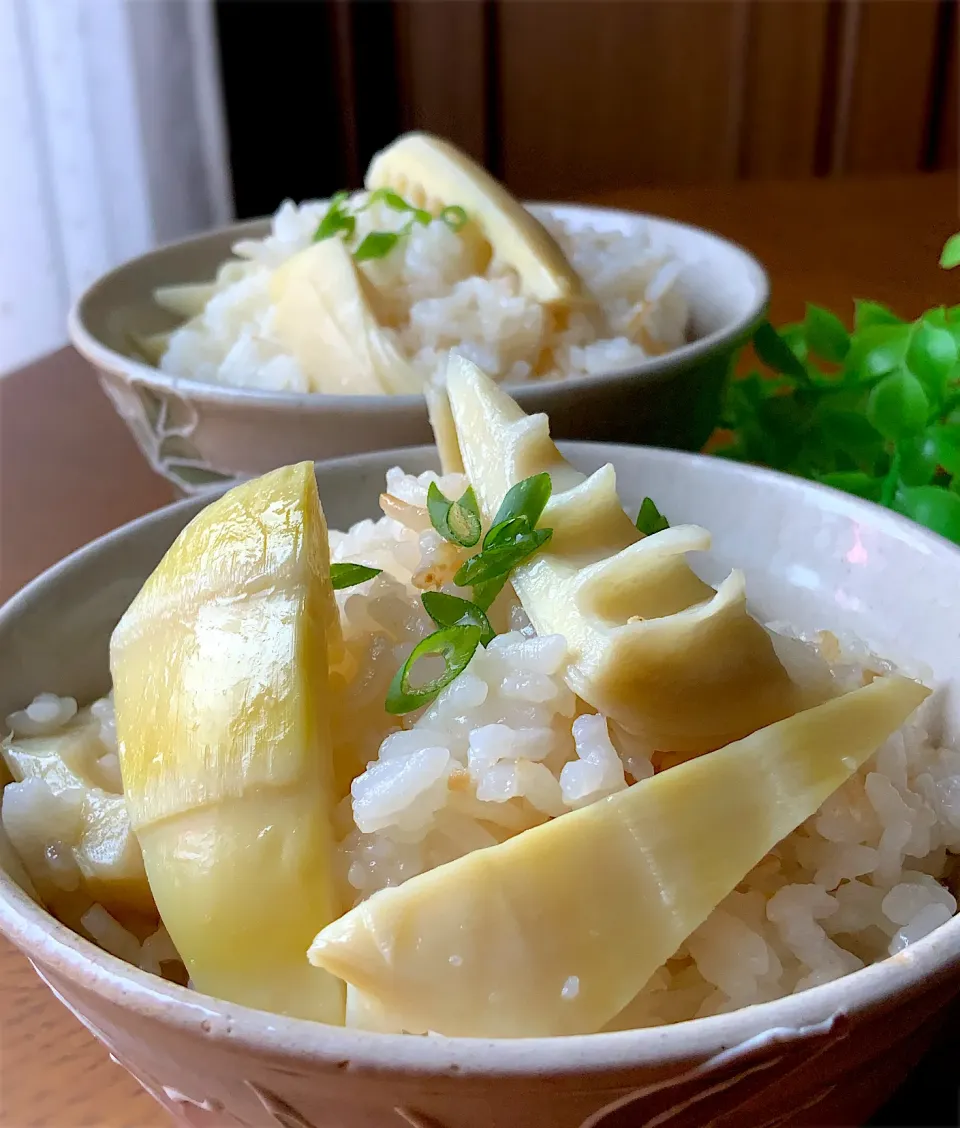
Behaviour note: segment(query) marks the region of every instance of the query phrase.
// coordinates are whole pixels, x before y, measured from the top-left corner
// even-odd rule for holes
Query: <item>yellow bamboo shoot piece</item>
[[[430,423],[441,464],[441,471],[444,475],[465,473],[448,394],[444,385],[432,382],[425,386],[425,395]]]
[[[423,132],[405,133],[373,158],[364,181],[369,190],[391,187],[421,207],[437,213],[445,206],[460,206],[478,227],[498,258],[516,271],[524,291],[546,305],[590,305],[592,301],[578,276],[554,238],[496,179],[450,143]]]
[[[385,1015],[408,1031],[484,1037],[546,1036],[596,1032],[613,1019],[714,908],[779,841],[815,812],[929,694],[925,687],[902,677],[889,677],[786,719],[711,754],[696,758],[593,804],[379,892],[321,931],[310,949],[310,960],[345,980],[359,992],[355,1009],[361,1022],[382,1022]]]
[[[372,307],[367,283],[339,236],[318,242],[292,256],[274,272],[269,285],[274,306],[273,333],[280,344],[293,355],[314,392],[374,395],[416,393],[422,391],[423,381],[380,325]]]
[[[166,311],[187,320],[201,314],[209,301],[217,291],[216,283],[189,283],[168,285],[156,288],[153,293],[155,303]]]
[[[329,720],[328,649],[339,623],[330,580],[327,532],[311,463],[301,463],[237,487],[204,509],[183,531],[120,621],[110,644],[121,770],[132,825],[141,845],[149,882],[164,923],[198,990],[235,1002],[271,1011],[336,1023],[343,1022],[343,985],[307,964],[305,952],[315,932],[339,913],[333,878],[331,814],[335,801]]]
[[[465,358],[453,356],[447,369],[447,388],[463,462],[485,518],[490,521],[508,489],[528,476],[545,471],[552,477],[553,493],[539,524],[554,534],[538,555],[511,571],[511,581],[538,634],[563,634],[573,655],[565,677],[573,690],[594,707],[662,751],[697,753],[722,746],[793,712],[802,705],[799,693],[776,656],[770,637],[746,610],[744,574],[734,570],[716,591],[694,575],[685,554],[710,548],[709,532],[693,525],[674,527],[645,537],[621,508],[613,465],[606,465],[587,478],[566,461],[550,438],[547,415],[526,416],[510,396]]]
[[[150,917],[156,913],[139,845],[131,829],[123,796],[105,789],[105,778],[96,761],[105,752],[99,740],[99,722],[86,713],[72,721],[64,732],[46,736],[12,736],[3,744],[2,755],[16,782],[40,779],[54,796],[77,809],[73,832],[60,841],[71,853],[79,872],[79,889],[91,900],[103,904],[109,911],[123,915],[132,911]],[[45,872],[34,875],[44,897],[52,904],[63,898],[48,883]]]

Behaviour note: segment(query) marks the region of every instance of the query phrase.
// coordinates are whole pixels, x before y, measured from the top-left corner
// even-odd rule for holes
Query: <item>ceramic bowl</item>
[[[834,982],[773,1002],[669,1027],[580,1037],[495,1041],[369,1034],[268,1015],[217,1001],[144,974],[101,951],[59,924],[0,873],[0,928],[23,950],[51,989],[155,1097],[186,1124],[259,1128],[624,1128],[630,1125],[784,1128],[788,1125],[859,1125],[884,1101],[931,1041],[941,1008],[960,990],[960,919],[953,920],[901,954]],[[811,630],[826,626],[855,633],[892,659],[914,666],[919,658],[943,690],[947,735],[960,737],[960,550],[921,528],[866,502],[809,483],[737,464],[669,451],[570,443],[565,453],[585,471],[613,461],[625,504],[634,510],[649,492],[674,520],[699,522],[714,530],[714,548],[702,560],[704,576],[715,580],[734,564],[744,567],[756,612]],[[203,501],[192,499],[154,513],[89,545],[38,579],[0,611],[0,717],[46,689],[88,700],[106,691],[108,635],[140,584]],[[435,465],[432,450],[370,454],[317,467],[327,518],[336,527],[375,514],[385,469],[399,462],[416,473]]]
[[[104,389],[154,469],[172,481],[181,492],[191,493],[298,460],[320,459],[432,441],[423,396],[345,396],[264,392],[171,378],[137,359],[131,338],[173,328],[176,321],[152,302],[155,287],[180,282],[209,281],[239,238],[263,237],[270,221],[261,220],[216,231],[150,252],[124,265],[97,281],[79,300],[69,316],[73,344],[93,365]],[[622,211],[564,205],[538,206],[573,227],[627,232],[647,224],[687,263],[679,283],[690,304],[693,341],[678,350],[623,372],[517,387],[513,394],[526,412],[547,411],[555,435],[563,438],[629,442],[699,451],[717,422],[722,385],[733,352],[749,335],[766,308],[769,290],[766,272],[748,252],[710,232],[668,220]]]

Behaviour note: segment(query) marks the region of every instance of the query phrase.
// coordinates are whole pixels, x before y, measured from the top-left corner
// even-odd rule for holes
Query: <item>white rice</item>
[[[359,264],[379,295],[377,316],[411,363],[427,380],[443,372],[452,348],[471,359],[494,378],[512,383],[595,374],[625,368],[685,343],[690,311],[677,283],[682,263],[645,227],[628,234],[571,229],[557,220],[546,224],[600,304],[604,325],[598,329],[582,312],[561,321],[520,289],[516,274],[494,258],[479,274],[474,244],[436,220],[427,227],[415,226],[385,258]],[[218,273],[215,293],[201,314],[174,332],[159,365],[168,374],[204,381],[274,391],[309,392],[308,378],[276,339],[269,289],[272,272],[292,255],[309,247],[327,203],[286,201],[273,217],[270,234],[262,240],[242,240],[233,247],[237,258],[224,264]],[[379,203],[357,215],[357,240],[372,230],[398,230],[407,218]]]
[[[344,650],[334,658],[334,699],[342,702],[333,730],[343,799],[336,813],[339,873],[344,906],[426,870],[613,793],[670,766],[575,697],[562,678],[567,651],[562,637],[537,637],[508,587],[490,612],[501,633],[425,711],[402,718],[390,717],[382,708],[390,678],[418,641],[433,629],[418,599],[428,585],[453,592],[452,577],[464,552],[439,539],[423,518],[427,485],[436,479],[448,497],[463,489],[463,479],[425,474],[415,478],[393,469],[387,476],[387,516],[331,535],[334,559],[374,564],[385,572],[364,584],[337,593],[344,633]],[[958,908],[950,888],[953,852],[960,851],[960,753],[938,739],[936,694],[814,816],[776,847],[692,935],[613,1024],[613,1028],[669,1023],[770,1000],[832,979],[903,950],[948,920]],[[31,780],[7,785],[1,821],[31,877],[49,881],[51,868],[69,885],[69,859],[59,858],[58,843],[75,835],[76,805]],[[830,634],[806,644],[779,634],[777,648],[796,677],[831,677],[846,689],[862,683],[866,670],[884,667],[863,652],[845,659]],[[165,932],[125,939],[101,911],[84,917],[84,929],[103,946],[155,973],[176,956]],[[14,730],[44,724],[44,735],[73,729],[89,715],[70,700],[44,697],[9,720]],[[110,698],[92,705],[98,756],[113,769],[116,746]]]

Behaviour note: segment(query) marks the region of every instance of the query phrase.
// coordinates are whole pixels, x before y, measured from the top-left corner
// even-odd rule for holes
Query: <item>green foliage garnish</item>
[[[387,712],[396,715],[404,714],[418,709],[432,701],[442,689],[456,678],[468,665],[480,643],[482,631],[480,627],[473,625],[461,625],[441,629],[424,639],[416,646],[407,660],[394,677],[387,692],[385,707]],[[444,659],[445,666],[443,672],[436,677],[418,686],[412,684],[411,675],[418,660],[429,656],[438,656]]]
[[[636,522],[637,530],[646,535],[651,535],[669,528],[669,523],[650,497],[645,497],[641,505]]]
[[[719,455],[771,466],[883,504],[960,544],[960,306],[932,308],[910,323],[877,302],[857,301],[852,331],[832,312],[809,304],[804,321],[778,331],[764,321],[753,336],[754,352],[769,372],[756,372],[729,382],[720,425],[733,433],[732,442],[716,451]],[[946,269],[960,265],[960,233],[946,242],[940,261]]]
[[[427,226],[436,219],[456,232],[464,226],[468,217],[464,209],[458,206],[446,207],[436,217],[427,210],[411,204],[391,188],[381,188],[370,193],[361,205],[350,212],[347,207],[350,194],[345,191],[338,192],[330,199],[328,207],[313,236],[313,241],[317,242],[340,235],[348,242],[353,239],[356,229],[356,215],[377,203],[382,203],[393,211],[409,215],[409,219],[399,231],[375,231],[368,233],[352,253],[357,263],[384,258],[395,248],[402,238],[409,234],[415,225]]]
[[[354,563],[332,563],[330,568],[332,588],[338,590],[355,586],[380,574],[382,570]]]
[[[471,547],[479,541],[481,530],[481,524],[476,497],[472,487],[468,487],[460,499],[454,502],[446,498],[435,482],[431,482],[428,489],[427,500],[428,513],[434,529],[445,539],[462,547]]]
[[[551,478],[545,473],[526,478],[508,491],[484,540],[480,551],[465,561],[453,578],[458,587],[472,587],[473,601],[442,592],[425,592],[421,598],[424,609],[440,629],[422,641],[395,676],[387,693],[386,710],[393,714],[405,714],[426,705],[466,667],[479,645],[487,646],[495,635],[486,613],[516,565],[531,556],[551,538],[553,530],[534,528],[551,496]],[[428,488],[427,507],[434,529],[451,542],[468,547],[478,543],[481,530],[478,504],[472,487],[456,502],[448,500],[433,482]],[[445,669],[442,675],[416,688],[411,685],[410,672],[419,658],[436,655],[444,659]]]
[[[423,594],[421,598],[422,605],[432,620],[441,628],[462,625],[477,626],[481,632],[480,642],[485,647],[495,637],[495,633],[482,609],[472,602],[463,598],[442,592],[431,591]]]

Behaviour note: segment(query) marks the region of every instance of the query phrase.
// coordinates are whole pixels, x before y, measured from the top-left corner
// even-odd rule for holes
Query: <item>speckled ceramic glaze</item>
[[[177,321],[152,302],[154,288],[178,282],[210,281],[238,238],[263,237],[269,222],[261,220],[224,229],[151,252],[126,264],[99,280],[82,296],[69,317],[72,342],[97,370],[100,382],[154,469],[188,494],[298,460],[327,458],[432,441],[423,396],[343,396],[262,392],[174,379],[137,360],[134,338],[172,328]],[[573,228],[628,232],[647,223],[686,264],[678,281],[690,304],[693,343],[620,373],[519,386],[513,394],[526,412],[548,411],[555,437],[641,443],[698,451],[714,427],[719,411],[721,389],[733,351],[749,334],[765,310],[770,287],[762,266],[743,249],[701,229],[637,213],[563,205],[532,205],[563,219]]]
[[[960,921],[955,919],[895,958],[787,999],[677,1026],[594,1036],[500,1042],[366,1034],[245,1010],[165,983],[117,961],[61,926],[0,873],[0,927],[25,952],[44,981],[156,1098],[186,1124],[251,1128],[624,1128],[641,1125],[731,1128],[860,1124],[886,1098],[931,1041],[941,1009],[960,989]],[[571,443],[565,451],[585,471],[613,461],[628,509],[650,493],[674,521],[697,521],[714,531],[714,548],[697,563],[705,578],[716,579],[733,564],[744,568],[754,607],[764,619],[786,619],[802,628],[850,631],[941,688],[948,736],[960,739],[960,551],[926,531],[874,506],[821,487],[731,463],[665,451]],[[106,690],[108,635],[139,585],[201,502],[193,499],[156,513],[95,542],[40,578],[0,611],[0,716],[47,688],[86,700]],[[318,478],[328,519],[336,527],[373,514],[385,471],[400,460],[412,472],[434,465],[431,450],[373,454],[318,467]]]

